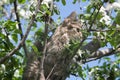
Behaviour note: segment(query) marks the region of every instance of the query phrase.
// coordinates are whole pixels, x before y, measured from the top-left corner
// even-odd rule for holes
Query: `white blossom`
[[[1,64],[1,67],[2,71],[5,71],[5,65],[3,64]]]
[[[7,3],[9,1],[7,0],[1,0],[5,3]]]
[[[113,9],[120,9],[120,3],[116,2],[112,3],[113,4],[109,3],[106,5],[106,9],[107,11],[111,11]]]
[[[115,9],[120,9],[120,3],[119,2],[116,2],[112,3],[107,3],[105,7],[103,6],[101,7],[100,12],[104,13],[102,14],[103,16],[100,20],[100,22],[105,22],[106,25],[110,25],[112,21],[112,20],[109,15],[110,15],[112,10]],[[108,16],[107,13],[107,12],[109,12]],[[117,0],[119,1],[120,1],[120,0]]]
[[[100,12],[104,13],[102,14],[103,16],[100,20],[100,22],[105,22],[106,25],[110,25],[111,23],[111,19],[109,15],[108,16],[106,11],[109,9],[106,9],[106,8],[102,6],[100,10]],[[110,8],[110,7],[109,6],[109,8]]]
[[[81,57],[82,57],[82,53],[84,53],[79,49],[78,48],[77,54]]]
[[[118,71],[118,69],[116,68],[113,69],[116,71]]]
[[[114,2],[112,5],[114,9],[120,9],[120,3]]]
[[[105,22],[106,25],[110,25],[111,23],[111,19],[108,15],[104,15],[100,20],[100,22]]]
[[[31,7],[31,5],[35,7],[37,4],[38,3],[37,0],[32,0],[28,3],[30,4]],[[28,6],[29,6],[29,5],[28,4]]]
[[[1,0],[0,2],[0,6],[8,2],[7,0]]]
[[[21,16],[25,16],[26,13],[24,9],[21,9],[19,13]]]
[[[49,4],[52,3],[53,0],[43,0],[41,4],[45,4],[49,9]]]
[[[15,77],[20,77],[19,72],[19,70],[16,70],[14,74]]]
[[[104,13],[102,14],[104,15],[108,14],[106,13],[106,9],[102,6],[100,9],[100,12]]]
[[[27,19],[29,19],[29,18],[33,13],[30,11],[26,11],[23,9],[21,9],[19,13],[21,16]]]
[[[95,70],[93,67],[90,72],[87,73],[90,75],[92,75]]]

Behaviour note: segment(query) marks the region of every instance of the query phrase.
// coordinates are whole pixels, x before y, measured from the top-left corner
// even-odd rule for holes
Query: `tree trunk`
[[[29,55],[27,59],[26,67],[24,69],[23,76],[22,80],[38,80],[37,77],[38,79],[39,73],[39,66],[40,62],[37,57],[34,53],[29,53]]]

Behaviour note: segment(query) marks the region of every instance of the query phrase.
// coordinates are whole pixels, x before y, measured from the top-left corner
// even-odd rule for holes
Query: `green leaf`
[[[26,40],[27,43],[31,43],[33,41],[30,40]]]
[[[0,38],[5,39],[6,36],[4,34],[0,33]]]
[[[115,19],[115,22],[120,25],[120,11],[119,11]]]
[[[110,4],[111,3],[115,2],[115,0],[110,0]]]
[[[7,20],[3,25],[8,31],[12,31],[16,29],[16,24],[18,23],[10,20]]]
[[[86,0],[82,0],[82,2],[86,2]]]
[[[47,5],[46,4],[42,4],[41,6],[41,10],[44,12],[45,10],[45,13],[48,9]]]
[[[110,62],[112,60],[108,57],[104,57],[104,59],[108,62]]]
[[[17,43],[18,42],[18,38],[17,34],[12,34],[12,39]]]
[[[34,51],[34,52],[38,53],[39,52],[37,47],[34,45],[33,44],[32,48]]]
[[[62,4],[65,5],[66,5],[66,1],[64,0],[62,0]]]
[[[47,9],[46,14],[48,14],[50,17],[51,13],[49,10],[48,10]]]
[[[36,22],[35,24],[34,22],[33,25],[36,29],[37,25]]]
[[[79,66],[78,71],[78,75],[83,79],[81,80],[85,80],[84,77],[85,75],[83,70],[81,66]]]
[[[16,30],[15,28],[14,33],[18,34],[17,33],[21,34],[22,33],[21,30],[17,29]]]
[[[54,9],[54,11],[58,16],[60,13],[60,11],[58,9]]]
[[[55,0],[58,2],[59,2],[59,0]]]
[[[31,4],[29,9],[31,12],[35,11],[35,8],[33,4]]]
[[[90,13],[90,12],[93,7],[94,6],[90,5],[88,6],[86,11],[88,12],[86,13]]]
[[[27,1],[25,0],[18,0],[18,2],[21,4],[23,4]]]
[[[9,0],[10,3],[12,3],[16,0]]]
[[[76,0],[74,0],[73,3],[74,4],[78,1]]]
[[[28,46],[32,46],[33,45],[32,40],[26,40],[26,42]]]

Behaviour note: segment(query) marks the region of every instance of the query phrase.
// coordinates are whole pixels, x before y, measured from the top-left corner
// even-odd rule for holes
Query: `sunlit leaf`
[[[62,4],[65,5],[66,5],[66,1],[64,0],[62,0]]]
[[[32,48],[34,51],[34,52],[38,53],[39,52],[36,46],[34,45],[33,44]]]
[[[14,31],[12,30],[16,29],[16,24],[18,23],[10,20],[8,20],[2,25],[9,31]]]
[[[17,43],[18,42],[18,38],[17,34],[12,34],[12,39]]]
[[[86,2],[86,0],[82,0],[82,2]]]
[[[27,43],[31,43],[33,41],[30,40],[26,40]]]
[[[21,34],[22,33],[21,30],[17,29],[16,30],[15,28],[14,33],[18,34],[17,33]]]
[[[23,4],[27,1],[25,0],[18,0],[18,2],[21,4]]]
[[[0,33],[0,38],[5,39],[6,35],[5,37],[5,34]]]

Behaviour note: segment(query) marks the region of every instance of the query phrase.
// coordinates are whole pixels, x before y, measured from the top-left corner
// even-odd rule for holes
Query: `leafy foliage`
[[[83,35],[86,39],[84,43],[83,42],[83,46],[89,43],[89,37],[91,38],[92,41],[94,37],[100,39],[100,43],[102,47],[111,47],[115,48],[116,51],[119,46],[120,42],[119,36],[120,37],[120,9],[119,5],[117,11],[114,7],[110,9],[100,9],[106,6],[107,8],[107,2],[111,5],[117,1],[113,0],[72,0],[72,1],[75,6],[78,2],[87,4],[86,8],[84,11],[84,13],[80,13],[79,15],[79,19],[83,22],[85,27],[87,27],[87,30],[83,30]],[[37,0],[34,1],[30,0],[17,0],[17,6],[16,6],[18,9],[17,13],[19,14],[20,22],[18,22],[16,18],[14,9],[13,4],[15,0],[1,0],[0,5],[0,58],[4,57],[6,55],[16,47],[21,40],[21,34],[24,34],[27,25],[33,14],[34,16],[35,9],[37,2]],[[101,80],[110,79],[114,80],[116,79],[120,79],[120,53],[118,53],[111,58],[107,57],[100,59],[100,63],[103,65],[96,65],[92,67],[87,66],[83,67],[83,63],[77,64],[71,64],[71,69],[70,73],[73,75],[81,77],[84,80],[88,77],[93,80]],[[33,25],[34,30],[31,30],[32,38],[30,35],[27,39],[25,43],[26,44],[29,51],[34,51],[40,57],[44,46],[44,30],[45,22],[49,16],[51,23],[47,23],[52,25],[52,29],[49,25],[48,28],[48,34],[47,39],[49,40],[56,28],[56,24],[57,25],[55,21],[50,17],[56,15],[63,16],[61,15],[60,14],[60,10],[56,7],[54,5],[52,11],[50,8],[49,3],[45,4],[41,4],[41,5]],[[26,59],[24,50],[23,48],[18,51],[10,58],[6,61],[0,65],[0,79],[3,80],[20,80],[22,79],[23,69],[24,68]],[[70,45],[66,45],[66,52],[71,52],[72,54],[69,55],[73,55],[74,50],[79,46],[80,42],[72,41],[71,41]],[[62,3],[64,7],[67,3],[67,0],[54,0],[55,3]],[[23,32],[19,28],[19,24],[21,24]],[[80,56],[84,61],[86,57]],[[85,54],[89,53],[86,50]],[[112,60],[113,57],[116,60]],[[40,43],[35,43],[35,42],[39,42]]]

